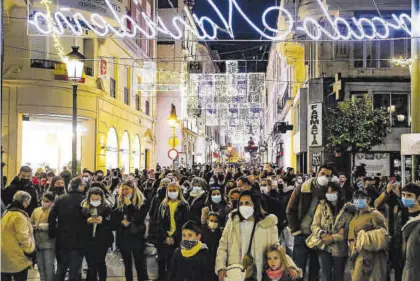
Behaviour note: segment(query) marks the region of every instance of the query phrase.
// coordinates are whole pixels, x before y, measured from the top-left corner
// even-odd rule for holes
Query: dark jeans
[[[20,272],[14,273],[1,273],[1,281],[12,281],[12,277],[14,281],[26,281],[27,279],[28,274],[28,270],[29,268],[26,269]]]
[[[133,257],[137,273],[137,277],[138,281],[147,280],[147,276],[146,272],[144,254],[144,240],[139,242],[132,242],[130,246],[126,245],[122,246],[120,244],[120,251],[123,259],[125,270],[125,275],[126,281],[133,281]]]
[[[64,281],[67,269],[69,269],[69,277],[68,281],[79,281],[80,277],[83,258],[83,250],[79,249],[59,249],[57,255],[57,269],[55,281]]]
[[[293,259],[297,266],[302,269],[304,276],[308,275],[308,281],[319,281],[319,268],[318,256],[316,251],[311,249],[306,246],[306,240],[309,235],[298,235],[294,237]],[[306,273],[306,266],[309,258],[309,273]]]
[[[329,253],[325,251],[319,251],[318,254],[321,271],[321,281],[340,281],[344,280],[344,274],[346,263],[347,258],[345,257],[334,257]],[[333,278],[334,275],[334,280]]]
[[[105,260],[108,248],[102,247],[104,248],[100,248],[92,246],[88,246],[87,248],[86,255],[86,259],[88,266],[87,272],[86,281],[97,281],[99,276],[99,281],[106,281],[107,277],[107,268]]]
[[[170,267],[172,259],[173,254],[177,247],[176,245],[169,245],[165,243],[160,246],[158,250],[159,266],[159,279],[162,280],[167,280],[168,278],[168,274],[170,271]]]

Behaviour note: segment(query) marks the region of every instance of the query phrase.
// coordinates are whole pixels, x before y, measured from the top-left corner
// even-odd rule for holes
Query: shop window
[[[140,138],[137,134],[134,140],[133,147],[133,160],[134,162],[132,166],[133,166],[133,169],[139,169],[140,171],[141,157],[140,159],[141,153]]]
[[[110,94],[112,98],[116,98],[116,81],[112,78],[110,78]]]
[[[106,151],[106,165],[107,169],[113,169],[118,167],[118,141],[117,134],[115,129],[111,127],[108,132],[107,136]]]

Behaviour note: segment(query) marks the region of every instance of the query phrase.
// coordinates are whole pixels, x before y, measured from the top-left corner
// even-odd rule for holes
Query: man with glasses
[[[316,209],[317,206],[320,200],[324,198],[327,190],[327,187],[333,173],[333,167],[329,164],[323,164],[320,168],[316,177],[309,179],[300,186],[296,187],[292,194],[287,207],[286,214],[290,230],[294,238],[293,259],[298,267],[302,269],[305,275],[306,264],[307,264],[309,258],[309,281],[319,280],[319,264],[316,250],[308,248],[306,244],[306,240],[311,233],[311,226]]]

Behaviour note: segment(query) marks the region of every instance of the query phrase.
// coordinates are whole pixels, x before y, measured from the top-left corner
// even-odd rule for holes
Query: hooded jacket
[[[55,239],[50,238],[48,234],[48,220],[50,212],[52,207],[45,209],[39,207],[34,210],[31,216],[30,221],[31,219],[31,224],[36,226],[36,229],[34,231],[34,235],[36,243],[37,249],[42,250],[55,249]]]
[[[410,220],[406,223],[402,230],[404,239],[406,241],[405,254],[405,263],[402,280],[405,281],[415,281],[419,280],[420,272],[420,268],[419,264],[420,258],[420,214]]]
[[[188,258],[183,256],[180,248],[177,248],[172,258],[172,262],[170,276],[169,281],[206,281],[213,280],[212,278],[214,275],[211,268],[208,265],[210,257],[208,248],[207,248],[206,244],[202,244],[202,246],[198,253],[193,256]]]
[[[13,207],[7,210],[1,220],[1,273],[15,273],[20,272],[32,265],[32,259],[25,254],[32,254],[35,250],[35,242],[33,236],[33,229],[27,213],[19,208]]]
[[[241,249],[241,234],[240,219],[238,215],[233,216],[230,214],[222,235],[217,252],[215,271],[216,275],[221,270],[226,268],[231,265],[236,264],[242,264],[242,257],[248,249]],[[269,215],[257,223],[251,249],[251,254],[254,259],[254,264],[256,265],[257,273],[257,280],[261,281],[264,269],[265,251],[272,245],[278,243],[277,218],[275,215]]]

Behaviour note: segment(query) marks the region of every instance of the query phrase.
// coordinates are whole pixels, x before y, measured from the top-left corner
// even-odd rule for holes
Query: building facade
[[[156,94],[154,90],[144,91],[148,86],[155,84],[156,74],[156,64],[147,60],[156,56],[156,42],[152,40],[134,39],[109,39],[89,37],[89,30],[85,30],[87,37],[61,37],[27,36],[27,24],[28,10],[24,0],[6,0],[5,5],[5,55],[3,77],[2,124],[2,143],[5,151],[4,160],[6,164],[4,172],[10,180],[17,173],[20,165],[30,165],[35,170],[39,168],[48,169],[58,172],[71,163],[72,115],[72,84],[65,80],[66,72],[62,62],[63,54],[71,52],[71,46],[78,46],[80,51],[86,58],[84,65],[84,79],[78,86],[78,130],[77,134],[78,144],[77,158],[80,163],[80,168],[99,169],[103,170],[120,167],[126,173],[139,169],[154,167],[156,160]],[[151,18],[156,19],[156,4],[154,0],[127,1],[123,3],[131,14],[146,12]]]
[[[344,100],[354,99],[366,95],[370,97],[375,108],[384,107],[391,108],[390,116],[392,127],[391,132],[386,139],[384,145],[372,148],[371,153],[356,155],[356,164],[367,163],[368,174],[380,175],[400,174],[400,135],[410,132],[410,69],[393,66],[390,59],[401,57],[405,58],[410,57],[410,40],[402,38],[397,40],[369,41],[303,41],[299,43],[281,43],[273,44],[269,65],[273,65],[268,69],[277,77],[279,86],[271,86],[272,91],[268,93],[269,100],[278,102],[272,104],[281,114],[274,115],[275,121],[286,121],[293,125],[293,130],[279,136],[283,141],[279,143],[284,151],[280,155],[284,160],[279,164],[285,167],[290,166],[306,174],[314,171],[325,161],[334,161],[339,171],[350,172],[351,158],[346,152],[339,154],[330,153],[325,150],[325,141],[327,137],[325,129],[326,107]],[[322,1],[330,16],[355,17],[372,17],[379,14],[371,2],[359,1]],[[282,5],[293,14],[297,13],[299,21],[308,16],[322,22],[327,21],[321,9],[319,1],[303,1],[297,5],[295,1],[283,0]],[[380,17],[389,18],[393,12],[410,10],[410,1],[389,1],[380,4]],[[319,116],[321,123],[315,134],[309,120],[310,116]],[[277,136],[268,135],[272,130],[267,126],[266,140]],[[305,39],[300,33],[291,34],[295,38]],[[285,24],[285,19],[280,14],[279,25]],[[267,156],[268,162],[275,162],[275,158]],[[324,28],[333,33],[332,28],[328,29],[328,24],[323,24]],[[276,111],[266,108],[267,113]],[[396,33],[392,37],[403,37]],[[276,149],[280,149],[276,143]]]

